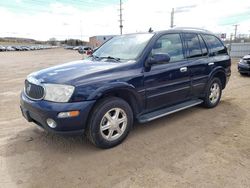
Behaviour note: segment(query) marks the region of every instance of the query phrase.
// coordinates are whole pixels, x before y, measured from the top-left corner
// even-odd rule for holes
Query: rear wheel
[[[220,100],[222,92],[222,86],[221,82],[219,78],[213,78],[209,83],[207,88],[206,91],[204,101],[204,103],[203,103],[205,107],[209,108],[213,108],[213,107],[217,106]]]
[[[91,142],[98,147],[103,148],[110,148],[115,146],[119,144],[126,138],[133,123],[133,114],[131,109],[127,102],[119,98],[114,97],[110,97],[102,100],[96,105],[90,118],[88,130],[88,136]]]

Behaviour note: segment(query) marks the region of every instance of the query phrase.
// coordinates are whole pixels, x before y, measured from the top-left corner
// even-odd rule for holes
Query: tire
[[[203,106],[207,108],[213,108],[217,106],[220,101],[222,92],[222,87],[221,80],[219,78],[215,77],[216,78],[211,79],[206,89],[205,96],[203,99],[204,101]]]
[[[133,124],[133,113],[128,103],[122,99],[115,97],[109,97],[104,99],[103,99],[97,103],[92,112],[90,117],[88,126],[87,135],[90,141],[96,146],[100,148],[110,148],[115,146],[121,143],[127,136]]]
[[[244,73],[240,72],[241,76],[248,76],[249,74],[248,73]]]

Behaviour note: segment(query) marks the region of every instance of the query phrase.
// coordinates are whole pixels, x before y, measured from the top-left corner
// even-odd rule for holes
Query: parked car
[[[15,51],[15,49],[11,46],[7,46],[6,49],[6,51]]]
[[[31,50],[30,47],[26,46],[21,46],[22,50],[25,51],[30,51]]]
[[[33,122],[47,130],[56,133],[85,133],[93,144],[102,148],[108,148],[118,145],[126,138],[135,120],[141,123],[145,123],[170,114],[201,104],[208,108],[212,108],[218,105],[223,89],[225,88],[231,74],[231,59],[227,52],[227,48],[223,44],[214,34],[203,30],[195,29],[175,29],[159,32],[145,33],[116,36],[101,46],[87,59],[56,66],[30,74],[25,81],[25,88],[21,95],[21,106],[22,114],[29,122]]]
[[[15,51],[22,51],[22,47],[18,46],[12,46],[13,49],[14,47]]]
[[[0,51],[6,51],[6,48],[4,46],[0,46]]]
[[[82,46],[75,46],[77,47],[73,47],[73,50],[77,50]]]
[[[241,75],[250,75],[250,54],[247,55],[240,59],[240,62],[238,64],[238,70]]]
[[[92,48],[88,46],[81,46],[78,48],[78,52],[81,54],[84,54],[90,55],[91,51],[92,51]],[[88,54],[88,53],[89,53],[89,54]]]

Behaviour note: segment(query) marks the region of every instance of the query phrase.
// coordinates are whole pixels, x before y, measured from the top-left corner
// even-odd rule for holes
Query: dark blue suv
[[[122,35],[112,38],[100,47],[87,59],[69,63],[49,68],[30,74],[25,81],[24,90],[21,94],[21,106],[22,114],[29,122],[33,122],[49,131],[57,133],[85,133],[96,146],[103,148],[110,148],[122,142],[128,134],[135,120],[142,123],[150,121],[193,106],[201,104],[209,108],[215,107],[219,103],[222,92],[228,82],[231,72],[231,60],[223,43],[212,33],[203,30],[182,28],[158,32]]]

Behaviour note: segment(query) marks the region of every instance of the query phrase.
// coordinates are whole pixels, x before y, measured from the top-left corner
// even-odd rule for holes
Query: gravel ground
[[[236,68],[237,59],[233,61],[231,79],[223,94],[221,103],[215,109],[205,109],[199,106],[180,112],[171,115],[146,124],[136,124],[128,137],[120,146],[107,150],[102,150],[94,147],[83,136],[62,136],[50,134],[38,128],[35,124],[26,122],[22,116],[19,107],[19,96],[26,75],[34,71],[57,64],[80,59],[81,55],[74,51],[69,51],[61,49],[39,51],[19,52],[6,52],[0,53],[0,171],[0,187],[54,187],[138,187],[204,187],[215,188],[230,187],[235,188],[250,187],[250,77],[240,76]]]

